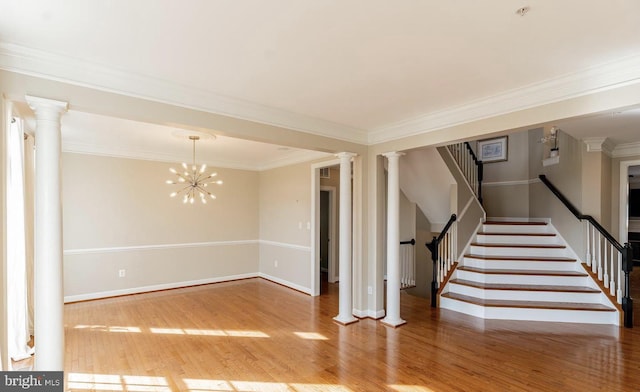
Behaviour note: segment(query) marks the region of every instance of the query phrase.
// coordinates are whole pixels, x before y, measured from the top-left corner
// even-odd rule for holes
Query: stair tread
[[[480,232],[476,233],[479,235],[500,236],[533,236],[550,237],[554,237],[557,235],[554,233],[525,233],[505,232]]]
[[[592,287],[582,286],[570,286],[548,285],[509,284],[477,282],[461,279],[453,279],[448,282],[477,288],[492,290],[528,291],[538,291],[561,292],[592,293],[600,293],[601,291]]]
[[[564,257],[535,256],[509,256],[491,255],[487,255],[467,254],[463,257],[470,258],[481,259],[485,260],[506,261],[538,261],[561,262],[575,262],[576,259]]]
[[[519,225],[540,226],[545,226],[548,224],[545,222],[539,222],[517,221],[485,221],[484,224],[487,225]]]
[[[562,302],[531,301],[485,299],[449,292],[441,295],[444,297],[483,306],[490,307],[528,308],[545,309],[572,310],[601,311],[609,311],[613,312],[617,309],[598,303],[584,303]]]
[[[520,244],[498,243],[479,243],[475,242],[470,244],[472,246],[487,247],[510,248],[526,248],[547,249],[566,249],[566,246],[561,244]]]
[[[484,269],[475,267],[465,266],[459,266],[456,270],[490,274],[518,275],[530,275],[553,276],[566,276],[587,277],[588,274],[572,270],[568,271],[540,270],[529,270],[507,269]]]

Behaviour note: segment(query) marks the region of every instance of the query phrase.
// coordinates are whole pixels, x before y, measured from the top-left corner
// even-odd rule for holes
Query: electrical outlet
[[[274,260],[274,267],[276,267],[277,269],[278,265],[278,260]]]
[[[120,269],[118,272],[118,276],[121,278],[125,277],[126,275],[126,270],[124,269]]]
[[[371,295],[373,294],[373,290],[371,286],[368,286],[368,294]]]

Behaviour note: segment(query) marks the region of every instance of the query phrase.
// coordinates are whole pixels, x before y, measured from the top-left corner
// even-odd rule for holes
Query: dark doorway
[[[329,231],[330,223],[330,191],[321,191],[320,194],[320,295],[327,293],[328,283],[330,257],[330,235]]]

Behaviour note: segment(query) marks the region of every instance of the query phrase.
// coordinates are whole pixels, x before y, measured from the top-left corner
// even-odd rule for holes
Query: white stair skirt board
[[[619,325],[619,312],[581,311],[554,309],[516,308],[502,307],[486,307],[442,297],[439,302],[442,308],[456,311],[484,319],[514,320],[531,321],[562,322],[593,324],[608,324]]]
[[[440,307],[482,318],[493,319],[606,324],[620,325],[620,313],[595,282],[585,271],[578,257],[562,240],[552,225],[547,222],[519,222],[513,218],[506,221],[488,221],[483,225],[440,295]]]

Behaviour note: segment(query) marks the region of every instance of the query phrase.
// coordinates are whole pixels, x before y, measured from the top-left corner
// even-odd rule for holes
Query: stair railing
[[[610,295],[616,299],[617,303],[621,304],[624,314],[624,327],[633,328],[633,301],[630,295],[630,274],[633,268],[633,252],[629,243],[622,245],[603,227],[592,216],[583,214],[543,175],[539,175],[540,179],[550,190],[569,210],[579,221],[586,221],[586,252],[585,263],[609,291]]]
[[[440,285],[445,279],[457,260],[457,218],[456,214],[452,214],[450,218],[438,237],[434,236],[431,242],[425,244],[431,253],[431,257],[433,262],[433,277],[431,287],[431,307],[437,307],[437,296]]]
[[[471,146],[468,142],[462,142],[446,146],[451,153],[480,203],[482,205],[482,192],[483,170],[483,162],[478,159]]]
[[[411,288],[416,286],[416,267],[414,251],[415,239],[412,239],[408,241],[400,241],[400,265],[401,289]]]

